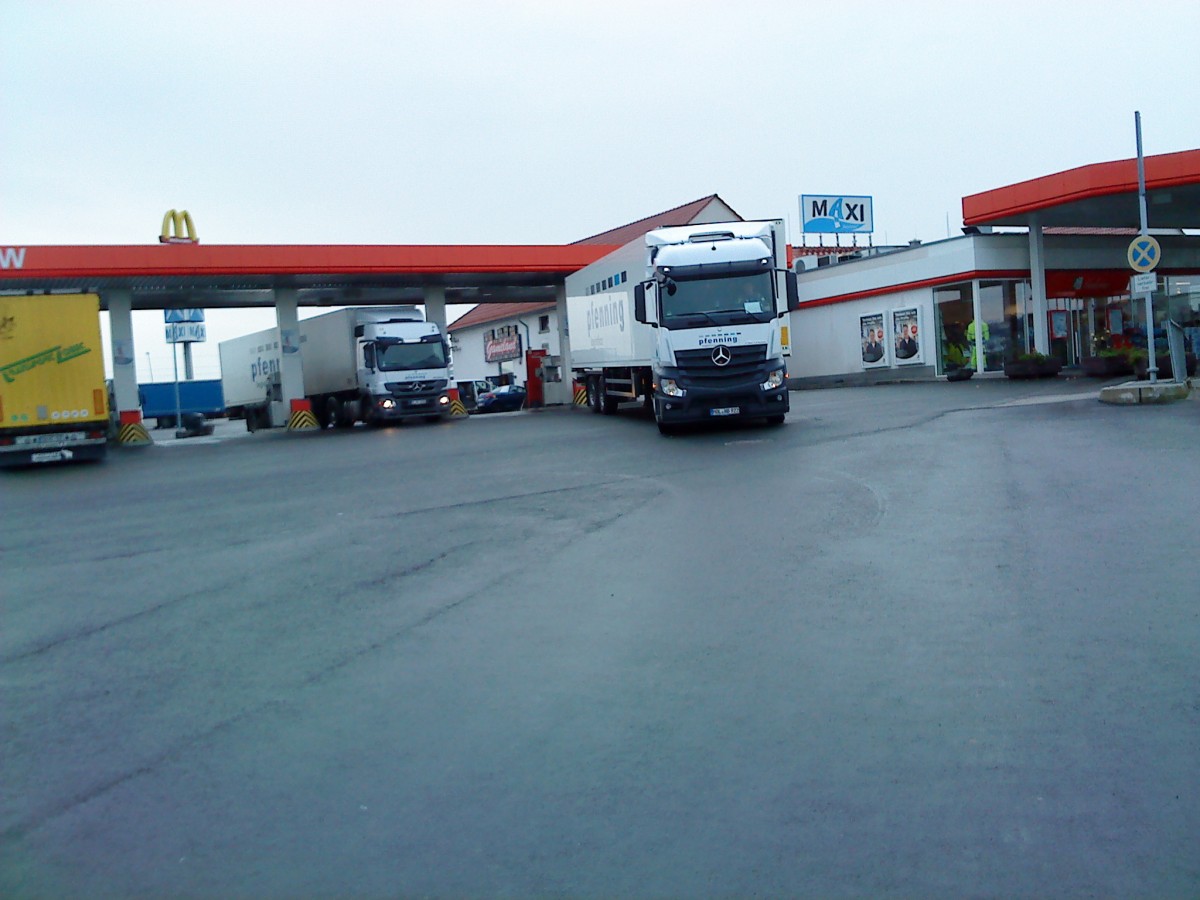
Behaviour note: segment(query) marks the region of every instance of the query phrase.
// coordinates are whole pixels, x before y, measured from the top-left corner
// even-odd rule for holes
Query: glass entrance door
[[[1064,366],[1078,366],[1083,346],[1090,341],[1090,335],[1085,335],[1087,324],[1082,301],[1076,298],[1049,298],[1047,302],[1048,308],[1048,331],[1050,355],[1060,360]]]

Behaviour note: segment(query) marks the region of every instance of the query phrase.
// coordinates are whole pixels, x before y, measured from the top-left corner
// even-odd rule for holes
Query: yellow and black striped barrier
[[[451,400],[450,407],[451,415],[455,417],[464,417],[468,416],[468,412],[464,404],[459,397],[453,396]]]
[[[153,441],[143,424],[141,414],[139,410],[121,411],[119,420],[118,443],[122,446],[147,446],[153,444]]]
[[[311,403],[306,399],[291,399],[291,412],[287,427],[287,431],[320,431],[320,426],[311,408]]]
[[[574,398],[573,402],[575,406],[587,406],[587,394],[586,387],[577,382],[573,382],[573,388]]]

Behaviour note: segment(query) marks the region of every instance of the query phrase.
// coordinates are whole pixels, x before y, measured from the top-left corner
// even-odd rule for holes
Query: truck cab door
[[[658,294],[659,286],[656,281],[650,280],[635,285],[634,300],[634,317],[637,322],[657,327],[659,321],[659,314]]]

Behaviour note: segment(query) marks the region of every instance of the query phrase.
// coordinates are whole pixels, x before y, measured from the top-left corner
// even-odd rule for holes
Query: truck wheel
[[[785,420],[785,416],[782,414],[778,414],[767,417],[766,421],[768,425],[775,426],[782,425]]]
[[[657,427],[660,435],[667,436],[671,436],[677,434],[677,426],[675,425],[666,423],[660,420],[656,420]]]

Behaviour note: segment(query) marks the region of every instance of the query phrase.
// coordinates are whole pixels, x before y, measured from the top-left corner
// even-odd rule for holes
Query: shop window
[[[1025,297],[1029,294],[1027,282],[1003,281],[980,281],[980,304],[985,368],[979,371],[1003,371],[1004,361],[1012,361],[1026,352],[1027,343],[1025,331]]]
[[[971,364],[971,354],[966,334],[973,312],[972,284],[968,282],[936,288],[934,292],[935,325],[938,342],[938,373],[943,374]]]

